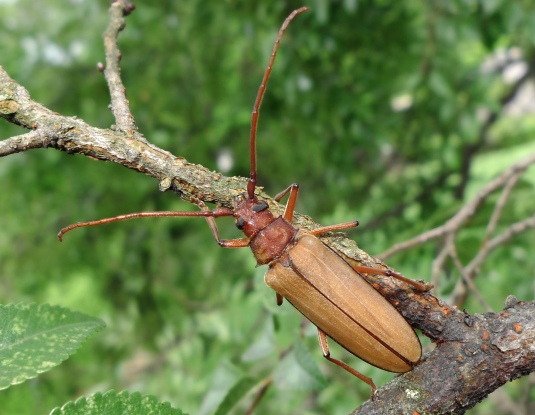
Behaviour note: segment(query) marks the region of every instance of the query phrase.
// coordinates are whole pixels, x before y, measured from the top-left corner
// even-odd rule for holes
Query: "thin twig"
[[[113,2],[109,10],[110,16],[110,22],[103,36],[104,40],[106,59],[106,64],[103,72],[109,87],[111,99],[111,110],[115,118],[117,128],[122,131],[130,135],[136,135],[137,139],[145,140],[139,134],[134,118],[130,110],[128,101],[126,97],[126,90],[122,82],[120,65],[121,55],[117,42],[119,33],[126,27],[126,21],[124,17],[131,13],[135,7],[129,0],[118,0]]]
[[[523,172],[531,165],[535,163],[535,152],[527,157],[515,163],[505,170],[493,180],[479,190],[475,197],[463,207],[449,220],[445,224],[431,230],[423,233],[402,243],[398,243],[388,250],[376,256],[378,258],[383,260],[395,254],[426,242],[443,236],[452,231],[456,231],[469,219],[476,213],[478,208],[487,197],[497,189],[505,185],[513,176]]]
[[[471,272],[480,267],[486,258],[492,251],[508,242],[511,239],[517,235],[524,232],[529,229],[535,228],[535,214],[527,218],[511,225],[503,232],[489,241],[486,245],[484,249],[480,250],[471,262],[467,266],[470,272]]]
[[[430,281],[435,288],[437,292],[439,291],[440,279],[440,275],[444,267],[446,260],[451,256],[451,252],[454,247],[455,233],[452,232],[445,236],[444,242],[442,248],[439,253],[434,260],[432,264],[431,278]]]
[[[515,236],[529,229],[535,228],[535,214],[523,220],[510,225],[504,232],[490,240],[482,249],[481,248],[469,264],[465,267],[465,271],[471,280],[485,260],[492,251],[506,243]],[[466,291],[462,282],[458,281],[448,300],[448,304],[458,304],[464,296]]]
[[[468,286],[471,291],[484,309],[489,312],[493,310],[488,303],[484,298],[475,285],[471,274],[467,271],[467,267],[463,266],[458,256],[457,251],[454,245],[450,255],[460,274],[462,279],[462,282]],[[458,306],[461,304],[452,303]]]
[[[0,141],[0,157],[1,157],[25,151],[30,149],[43,148],[50,146],[55,138],[49,135],[43,134],[43,132],[39,130],[34,130],[27,133],[16,136]]]
[[[518,181],[524,171],[520,171],[511,176],[505,185],[500,196],[500,197],[495,206],[495,208],[488,223],[484,239],[482,245],[485,245],[493,233],[497,225],[502,212],[512,190]]]

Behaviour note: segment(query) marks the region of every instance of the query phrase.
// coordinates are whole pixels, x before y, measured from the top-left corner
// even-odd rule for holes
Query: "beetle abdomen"
[[[305,234],[296,238],[297,242],[287,251],[290,261],[283,264],[279,262],[272,264],[265,277],[266,284],[284,297],[307,318],[330,337],[352,353],[371,364],[385,370],[398,373],[403,373],[411,370],[421,357],[421,345],[414,331],[397,310],[356,272],[337,254],[312,235]]]

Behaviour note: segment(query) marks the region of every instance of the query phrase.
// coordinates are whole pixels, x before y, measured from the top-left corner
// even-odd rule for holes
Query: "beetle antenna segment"
[[[61,243],[64,234],[74,229],[82,227],[96,226],[105,224],[137,218],[158,217],[204,217],[208,218],[211,217],[215,218],[225,216],[233,216],[233,211],[227,208],[219,207],[212,211],[208,210],[195,211],[191,212],[169,211],[143,212],[125,214],[114,217],[107,218],[91,221],[74,223],[62,229],[61,229],[57,236]]]
[[[250,177],[247,188],[247,191],[249,199],[254,199],[254,191],[256,186],[257,180],[256,155],[256,134],[259,112],[262,100],[265,92],[266,86],[270,76],[280,41],[286,29],[291,21],[299,14],[308,10],[309,10],[309,7],[302,7],[295,10],[286,18],[281,27],[274,45],[272,53],[266,69],[260,86],[257,95],[254,105],[252,115],[250,137],[250,148],[251,166]]]

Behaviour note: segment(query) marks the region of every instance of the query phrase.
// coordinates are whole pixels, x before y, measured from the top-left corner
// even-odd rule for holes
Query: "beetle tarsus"
[[[377,389],[375,385],[372,385],[371,400],[374,401],[376,399],[377,395]]]

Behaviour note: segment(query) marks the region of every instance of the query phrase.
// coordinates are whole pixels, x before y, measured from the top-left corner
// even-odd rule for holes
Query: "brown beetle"
[[[278,305],[286,299],[318,328],[318,339],[325,358],[343,368],[371,386],[373,398],[376,390],[374,382],[341,361],[330,357],[327,338],[333,339],[350,352],[371,364],[387,371],[402,373],[410,371],[421,358],[421,345],[415,332],[396,309],[367,282],[359,273],[381,274],[394,277],[413,285],[419,290],[428,290],[428,286],[405,278],[391,271],[351,265],[338,254],[319,240],[316,235],[358,226],[358,221],[323,227],[309,231],[300,230],[291,224],[298,193],[298,184],[293,184],[273,198],[279,202],[286,194],[290,194],[283,217],[274,217],[266,201],[258,199],[255,193],[256,183],[256,132],[259,110],[281,38],[290,21],[298,14],[309,9],[305,7],[293,11],[282,25],[256,98],[252,115],[250,142],[251,172],[246,192],[234,198],[234,209],[219,207],[211,211],[200,201],[201,212],[178,212],[172,211],[132,213],[111,218],[73,224],[62,229],[58,235],[60,242],[65,233],[75,228],[98,225],[140,217],[205,217],[218,244],[226,248],[250,247],[259,265],[269,265],[264,281],[276,292]],[[233,216],[239,229],[245,234],[245,238],[226,240],[220,239],[215,217]]]

